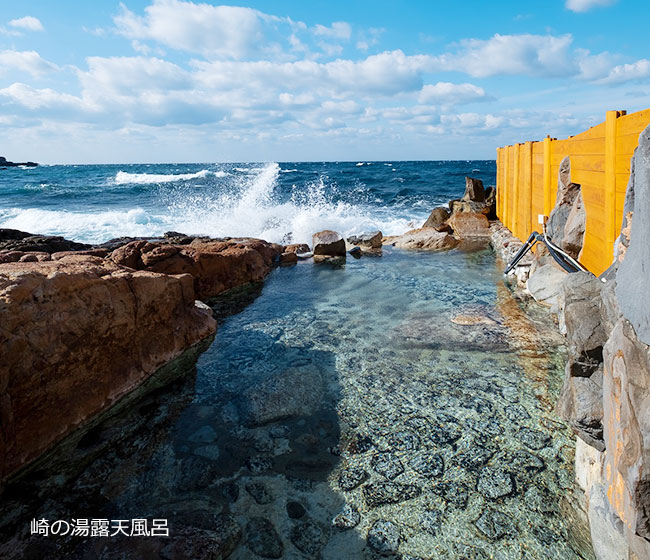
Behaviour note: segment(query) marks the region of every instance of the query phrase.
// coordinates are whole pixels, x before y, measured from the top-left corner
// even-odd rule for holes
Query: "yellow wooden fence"
[[[571,163],[571,181],[580,184],[586,213],[585,241],[580,258],[581,263],[597,276],[613,262],[613,245],[622,224],[624,199],[630,171],[630,162],[640,134],[650,122],[650,109],[626,115],[625,111],[608,111],[604,122],[578,135],[561,140],[548,137],[542,141],[521,143],[497,149],[497,214],[504,225],[523,242],[533,230],[541,232],[542,227],[538,222],[538,215],[548,216],[555,203],[560,162],[569,155]]]

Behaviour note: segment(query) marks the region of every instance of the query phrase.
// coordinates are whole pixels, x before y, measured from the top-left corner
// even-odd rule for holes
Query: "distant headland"
[[[9,161],[4,157],[0,155],[0,168],[13,167],[24,166],[31,167],[35,167],[39,164],[34,162],[28,161],[30,162],[13,162]]]

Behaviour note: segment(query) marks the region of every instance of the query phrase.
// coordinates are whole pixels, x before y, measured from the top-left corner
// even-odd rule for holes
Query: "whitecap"
[[[143,184],[166,183],[178,181],[186,181],[196,179],[205,178],[210,175],[217,177],[224,177],[228,174],[223,171],[212,171],[204,169],[195,173],[177,174],[160,174],[138,173],[132,173],[121,171],[117,173],[114,179],[115,184]]]

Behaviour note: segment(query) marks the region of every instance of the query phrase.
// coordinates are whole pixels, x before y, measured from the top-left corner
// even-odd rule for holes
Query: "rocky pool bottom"
[[[66,448],[3,493],[0,515],[0,555],[4,558],[332,558],[452,558],[553,559],[593,558],[586,521],[574,489],[572,434],[553,412],[565,365],[564,341],[547,311],[519,299],[504,285],[492,251],[430,253],[386,249],[383,257],[348,261],[343,267],[305,263],[273,271],[262,289],[242,290],[216,303],[222,313],[238,310],[240,300],[249,305],[221,321],[215,340],[200,357],[195,370],[93,427],[72,449]],[[29,536],[31,519],[164,518],[169,520],[170,538]]]

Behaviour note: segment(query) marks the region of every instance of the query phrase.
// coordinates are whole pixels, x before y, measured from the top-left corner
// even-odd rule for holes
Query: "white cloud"
[[[334,39],[349,40],[351,36],[351,26],[346,22],[339,21],[341,22],[335,22],[329,27],[319,24],[316,25],[313,29],[313,33],[318,36],[322,36]]]
[[[15,28],[22,29],[28,31],[44,31],[44,28],[40,20],[35,17],[31,16],[25,16],[25,17],[14,19],[9,21],[8,25]]]
[[[487,100],[488,97],[484,89],[473,84],[467,83],[457,84],[446,82],[439,82],[433,85],[429,84],[423,87],[418,96],[419,103],[426,104],[432,104],[453,105]]]
[[[52,71],[57,70],[57,66],[41,57],[36,51],[21,51],[5,50],[0,52],[0,75],[10,70],[16,70],[28,73],[35,77],[37,77]]]
[[[595,7],[602,6],[608,6],[614,4],[617,0],[566,0],[565,6],[568,9],[575,12],[580,13],[588,11]]]
[[[614,84],[635,80],[641,80],[650,78],[650,60],[646,59],[642,59],[632,63],[618,65],[612,68],[607,75],[601,82],[603,83]]]
[[[215,6],[203,3],[198,4],[176,0],[154,0],[153,4],[145,8],[145,15],[141,17],[130,11],[125,5],[121,3],[121,13],[113,19],[119,33],[133,39],[152,39],[175,49],[202,54],[209,57],[240,59],[259,51],[263,38],[262,22],[274,19],[252,8],[229,6]]]
[[[579,68],[571,48],[572,38],[570,34],[560,36],[527,34],[509,35],[496,34],[489,40],[467,39],[460,42],[460,49],[457,53],[441,55],[438,59],[440,69],[465,72],[474,77],[485,77],[504,74],[549,77],[567,76],[578,73]]]

